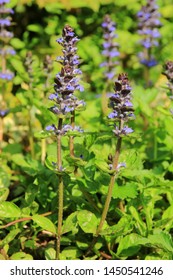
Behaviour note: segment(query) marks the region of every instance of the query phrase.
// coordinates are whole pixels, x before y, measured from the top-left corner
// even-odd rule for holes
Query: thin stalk
[[[95,236],[85,256],[88,256],[90,252],[91,252],[93,248],[96,243],[102,229],[106,219],[110,204],[112,196],[112,192],[114,187],[115,181],[117,175],[116,171],[115,173],[111,175],[111,177],[110,181],[107,195],[106,199],[102,213],[101,219],[97,229],[96,232]],[[114,158],[113,159],[113,170],[116,170],[118,166],[118,163],[120,154],[122,139],[120,136],[117,141]],[[122,129],[123,123],[123,121],[121,121],[119,125]]]
[[[34,141],[32,127],[32,121],[31,119],[32,117],[29,109],[28,119],[29,117],[28,121],[29,133],[29,144],[32,158],[36,157],[35,156],[34,145]]]
[[[58,176],[59,180],[58,193],[58,223],[57,228],[56,245],[56,259],[59,260],[60,258],[60,253],[61,235],[62,230],[63,214],[63,191],[64,193],[63,177],[60,173]],[[59,171],[63,170],[62,169],[62,163],[61,146],[61,135],[58,135],[57,138],[57,166]],[[62,119],[59,119],[58,128],[60,131],[62,128]]]
[[[116,177],[116,171],[111,177],[109,186],[107,196],[104,207],[101,218],[99,225],[96,232],[96,236],[100,236],[99,235],[102,229],[104,223],[106,219],[107,214],[109,209],[110,202],[112,197],[112,192],[113,190]],[[113,161],[113,170],[116,170],[118,165],[119,155],[120,157],[120,151],[121,147],[122,139],[120,136],[117,141],[116,149],[115,154]]]
[[[3,118],[0,118],[0,154],[2,152],[2,148],[3,136]]]
[[[70,156],[73,157],[74,157],[74,136],[70,136],[69,141]],[[70,120],[72,128],[74,128],[75,124],[75,111],[72,111],[71,115],[71,119]]]
[[[42,139],[41,142],[41,162],[43,166],[45,161],[46,155],[46,139]]]
[[[64,188],[62,175],[59,175],[59,179],[58,194],[58,220],[57,233],[56,242],[57,240],[56,251],[56,259],[59,260],[60,258],[60,253],[61,237],[62,226],[63,218],[63,196]]]

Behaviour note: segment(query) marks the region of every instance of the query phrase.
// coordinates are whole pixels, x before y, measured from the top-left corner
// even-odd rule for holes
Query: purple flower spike
[[[9,31],[8,32],[8,27],[12,26],[11,25],[11,18],[9,15],[9,14],[13,14],[13,10],[9,8],[6,8],[5,5],[6,4],[10,1],[8,0],[1,0],[0,3],[0,41],[4,42],[1,44],[0,55],[5,62],[4,65],[6,65],[8,64],[7,57],[10,55],[15,55],[15,51],[13,48],[9,47],[9,42],[12,37],[13,37],[13,33]],[[12,80],[14,76],[13,72],[12,74],[7,68],[6,70],[6,66],[4,67],[1,66],[0,73],[0,79],[8,81]],[[1,57],[0,59],[1,61]]]
[[[104,33],[103,38],[104,38],[102,55],[105,57],[105,62],[101,63],[100,66],[105,68],[105,73],[104,71],[105,76],[108,80],[112,80],[115,76],[115,67],[118,63],[117,58],[119,56],[119,52],[118,50],[119,46],[114,40],[117,36],[115,32],[116,30],[115,24],[111,19],[109,15],[106,15],[104,18],[104,23],[103,21],[102,26]]]
[[[129,120],[134,118],[134,116],[133,111],[134,111],[132,102],[131,101],[131,87],[130,87],[128,79],[127,74],[119,74],[118,78],[115,82],[115,88],[114,86],[115,93],[110,96],[109,100],[109,107],[112,108],[112,112],[108,115],[108,119],[111,119],[111,121],[114,121],[114,131],[113,129],[114,134],[118,137],[124,136],[133,132],[133,130],[126,125],[125,125]],[[119,124],[117,127],[117,123]]]
[[[54,101],[54,106],[48,109],[59,118],[66,119],[71,117],[75,110],[85,105],[83,101],[79,100],[74,94],[76,90],[83,91],[83,87],[80,83],[78,76],[82,74],[82,71],[78,67],[80,62],[79,57],[77,54],[77,49],[76,45],[79,40],[75,35],[74,30],[69,25],[65,25],[65,26],[62,32],[62,37],[55,41],[62,46],[62,52],[63,54],[57,57],[57,61],[61,64],[61,70],[56,76],[54,80],[54,88],[55,92],[49,95],[49,100]],[[70,126],[65,126],[60,129],[55,129],[53,132],[57,135],[64,135],[67,131],[73,128]]]
[[[141,9],[142,10],[137,13],[138,21],[138,33],[142,36],[142,40],[140,42],[144,49],[139,55],[139,62],[149,68],[154,66],[158,63],[157,62],[153,57],[152,52],[153,47],[157,47],[159,45],[158,40],[160,36],[158,29],[161,25],[161,23],[159,19],[160,15],[158,11],[158,7],[155,3],[155,0],[147,0],[147,3],[144,7],[143,5]]]

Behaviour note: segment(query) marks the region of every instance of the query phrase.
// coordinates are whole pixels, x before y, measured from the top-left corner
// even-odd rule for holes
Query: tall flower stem
[[[109,99],[109,107],[113,109],[113,110],[108,116],[114,127],[113,134],[117,137],[117,141],[115,149],[115,152],[112,163],[110,167],[112,171],[107,195],[103,209],[99,225],[98,225],[95,236],[85,256],[87,256],[92,250],[97,241],[98,238],[101,233],[104,224],[107,216],[112,196],[112,193],[119,168],[120,167],[126,165],[123,163],[119,163],[120,152],[121,148],[122,141],[122,137],[134,131],[126,125],[124,124],[130,120],[128,119],[134,118],[133,109],[133,105],[130,100],[131,100],[131,88],[128,79],[127,74],[120,74],[115,82],[115,86],[114,88],[115,92]]]
[[[59,260],[60,258],[60,253],[61,235],[62,230],[63,214],[63,203],[64,189],[63,178],[62,174],[59,174],[58,177],[59,181],[58,190],[58,215],[57,232],[57,237],[56,242],[57,240],[56,249],[56,259]],[[61,145],[61,136],[60,133],[57,137],[57,165],[59,172],[61,171],[62,167],[62,162]],[[61,130],[62,128],[62,118],[60,118],[58,124],[58,129]]]
[[[109,208],[112,196],[112,194],[116,178],[117,174],[116,172],[111,175],[111,176],[109,185],[108,190],[107,196],[105,202],[101,217],[100,222],[97,228],[95,236],[88,250],[87,251],[86,256],[88,256],[90,252],[91,252],[93,248],[96,243],[102,229],[104,224],[105,223]],[[115,171],[118,167],[119,158],[120,154],[122,139],[120,136],[117,141],[114,158],[113,159],[113,168]]]
[[[55,102],[53,106],[48,109],[57,117],[58,121],[58,125],[53,124],[46,127],[46,130],[51,132],[56,137],[57,141],[57,161],[55,170],[58,174],[59,183],[58,190],[58,218],[56,242],[56,259],[60,259],[60,250],[62,229],[63,217],[63,195],[64,197],[63,188],[64,190],[63,178],[62,153],[61,155],[62,149],[61,140],[63,135],[64,135],[69,131],[81,131],[79,127],[75,127],[75,109],[79,107],[83,106],[84,102],[78,99],[74,95],[75,90],[79,90],[82,91],[82,88],[78,82],[79,80],[76,76],[82,73],[77,67],[79,63],[79,58],[75,51],[77,51],[76,44],[79,40],[75,35],[73,29],[69,25],[65,25],[62,32],[62,37],[56,41],[63,47],[63,55],[57,57],[57,61],[61,64],[61,70],[56,76],[54,80],[54,88],[55,92],[49,95],[49,100]],[[73,137],[70,136],[69,144],[70,152],[70,156],[74,156],[74,146]]]
[[[70,136],[69,141],[70,156],[73,157],[74,157],[74,136]],[[75,109],[72,113],[71,111],[71,117],[70,121],[72,129],[74,129],[75,125]]]
[[[61,236],[62,230],[63,214],[63,199],[64,187],[62,175],[59,175],[59,179],[58,194],[58,220],[57,233],[57,237],[56,254],[56,259],[59,260],[60,258],[60,252]]]
[[[111,177],[110,182],[106,199],[103,210],[100,222],[96,232],[96,236],[100,236],[99,235],[102,229],[107,216],[108,211],[112,196],[112,192],[114,187],[115,181],[117,175],[116,171]],[[113,161],[113,169],[116,170],[118,166],[118,164],[120,153],[121,146],[122,140],[121,136],[117,141],[115,155]]]
[[[3,118],[0,118],[0,154],[2,152],[2,148],[3,136]]]

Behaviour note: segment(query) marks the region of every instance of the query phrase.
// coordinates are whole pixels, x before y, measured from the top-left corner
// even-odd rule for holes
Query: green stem
[[[29,133],[29,144],[32,158],[36,157],[35,156],[34,145],[34,141],[32,127],[32,123],[31,119],[32,117],[30,111],[29,112],[29,117],[28,115],[29,119],[28,121]]]
[[[116,170],[117,170],[120,153],[121,147],[122,139],[120,136],[117,141],[114,158],[113,159],[113,168],[111,169],[115,170],[115,173],[112,174],[111,177],[110,181],[107,195],[106,199],[102,213],[101,219],[97,229],[96,232],[95,236],[90,246],[87,251],[86,255],[84,256],[88,256],[91,251],[96,243],[102,229],[106,219],[110,204],[112,196],[112,192],[114,187],[115,181],[117,174]],[[123,125],[123,121],[121,120],[119,124],[119,128],[122,129]]]
[[[61,237],[62,226],[63,218],[63,190],[64,188],[62,175],[59,175],[59,179],[58,194],[58,220],[57,233],[56,242],[57,240],[56,251],[56,259],[59,260],[60,258],[60,253]]]
[[[99,236],[100,233],[104,224],[109,208],[110,202],[112,197],[112,193],[114,186],[117,173],[115,172],[111,177],[110,182],[106,199],[102,214],[100,222],[96,232],[96,236]],[[115,154],[113,161],[113,170],[115,170],[117,169],[120,152],[122,139],[123,138],[119,137],[117,142]]]
[[[58,223],[57,227],[56,244],[56,259],[59,260],[60,258],[60,251],[61,239],[61,235],[63,219],[63,188],[64,190],[63,178],[62,174],[60,174],[58,175],[59,179],[58,194]],[[61,136],[60,133],[57,137],[57,163],[58,171],[61,172],[62,170],[62,163],[61,146]],[[60,131],[62,128],[62,119],[59,119],[58,128]]]
[[[3,118],[0,118],[0,154],[2,152],[2,148],[3,136]]]
[[[74,136],[70,136],[69,142],[70,156],[73,157],[74,157]],[[72,128],[74,128],[75,124],[75,112],[74,110],[71,114],[71,120],[70,118]]]
[[[42,139],[41,142],[41,160],[43,166],[45,161],[46,155],[46,139]]]

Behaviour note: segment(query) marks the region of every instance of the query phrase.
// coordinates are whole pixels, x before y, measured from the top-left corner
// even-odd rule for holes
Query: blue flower
[[[10,26],[11,25],[11,21],[7,18],[3,19],[0,19],[0,24],[2,27],[5,26]]]
[[[9,113],[9,110],[8,109],[2,110],[4,109],[0,109],[0,117],[3,118]]]
[[[0,72],[0,79],[7,80],[9,81],[13,79],[14,75],[14,73],[8,72]]]
[[[133,132],[133,129],[128,127],[126,124],[129,120],[134,118],[134,116],[133,111],[134,111],[132,102],[131,101],[131,95],[132,95],[131,91],[131,87],[128,80],[127,74],[119,74],[118,78],[115,82],[115,88],[114,86],[115,93],[110,96],[109,99],[109,107],[112,108],[112,112],[108,114],[108,119],[109,119],[114,122],[113,125],[114,125],[114,129],[113,131],[115,135],[119,137],[122,136],[129,134]],[[116,124],[118,123],[119,125]]]
[[[138,21],[138,32],[143,38],[140,42],[144,49],[143,51],[139,53],[139,62],[149,68],[155,66],[157,63],[156,59],[153,57],[152,53],[153,47],[157,47],[159,44],[158,39],[160,36],[158,29],[161,25],[161,23],[159,19],[160,18],[160,14],[158,11],[158,7],[155,3],[155,0],[147,0],[147,3],[144,7],[143,5],[141,9],[142,10],[137,13]]]
[[[105,61],[99,65],[101,66],[99,67],[104,67],[105,69],[105,73],[104,71],[105,76],[108,80],[112,80],[115,76],[116,70],[115,72],[115,67],[118,63],[117,57],[118,57],[120,53],[119,52],[118,50],[119,46],[114,40],[117,36],[116,32],[115,34],[116,28],[115,23],[112,21],[109,15],[106,15],[104,18],[104,23],[103,21],[102,26],[104,33],[103,38],[104,38],[102,55],[105,57]]]

